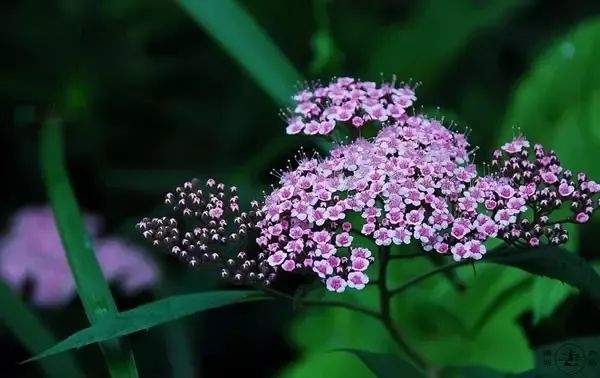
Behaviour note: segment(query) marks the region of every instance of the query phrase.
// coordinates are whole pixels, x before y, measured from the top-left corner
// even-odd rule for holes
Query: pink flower
[[[340,293],[344,292],[347,285],[347,283],[342,277],[338,276],[333,276],[335,277],[331,277],[326,280],[326,286],[329,291],[333,291],[339,293]]]
[[[0,275],[15,291],[21,291],[27,282],[32,282],[31,302],[40,307],[58,307],[66,305],[76,295],[76,288],[56,226],[52,212],[48,207],[29,207],[21,210],[13,217],[10,228],[0,244]],[[118,283],[125,294],[131,295],[154,286],[159,278],[158,268],[152,260],[145,255],[144,251],[134,245],[116,238],[99,238],[100,222],[98,217],[86,214],[84,219],[92,240],[97,257],[103,273],[108,281]]]
[[[308,135],[329,135],[339,124],[353,128],[362,128],[367,120],[372,120],[382,123],[395,123],[402,119],[406,112],[406,108],[410,107],[416,99],[413,88],[401,83],[398,88],[395,82],[389,83],[383,83],[380,87],[374,82],[364,82],[353,79],[349,81],[337,79],[332,81],[326,86],[315,85],[312,89],[304,89],[292,97],[297,104],[289,115],[286,130],[286,134],[297,134],[301,132]]]

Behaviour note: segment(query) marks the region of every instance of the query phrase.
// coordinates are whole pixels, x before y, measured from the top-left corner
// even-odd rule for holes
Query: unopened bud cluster
[[[198,180],[193,180],[176,189],[174,193],[168,193],[165,197],[165,204],[169,206],[174,213],[174,217],[144,218],[136,225],[138,229],[146,239],[150,240],[154,246],[166,247],[172,254],[178,256],[192,266],[209,265],[221,267],[221,274],[223,278],[235,283],[248,283],[269,284],[273,278],[272,271],[266,263],[264,253],[251,258],[246,252],[239,250],[250,235],[256,235],[256,223],[262,216],[257,202],[251,202],[251,211],[241,212],[236,187],[228,187],[210,178],[201,189]],[[225,256],[225,251],[231,247],[238,250],[231,259]],[[191,224],[188,230],[182,224]]]
[[[506,179],[509,184],[506,189],[487,204],[488,208],[495,207],[504,207],[516,198],[522,198],[522,205],[529,209],[529,216],[522,216],[518,221],[502,231],[499,236],[508,242],[527,247],[536,247],[544,241],[555,246],[568,242],[568,233],[564,226],[565,223],[586,223],[599,206],[596,194],[600,192],[600,185],[588,179],[584,172],[574,176],[570,170],[564,169],[554,151],[546,151],[539,143],[531,149],[529,142],[522,138],[509,142],[494,152],[494,158],[491,163],[501,178]],[[558,214],[560,209],[568,209],[571,215]]]

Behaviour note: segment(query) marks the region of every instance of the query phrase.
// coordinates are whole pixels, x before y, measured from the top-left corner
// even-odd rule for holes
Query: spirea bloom
[[[48,207],[29,207],[21,210],[13,216],[9,230],[0,243],[0,277],[4,280],[16,291],[21,291],[30,284],[32,302],[39,307],[59,307],[65,305],[75,296],[76,288],[56,226],[52,212]],[[97,216],[85,215],[85,223],[93,242],[99,263],[106,278],[111,282],[118,283],[125,294],[132,295],[142,290],[150,288],[157,282],[159,274],[156,265],[138,247],[117,238],[103,238],[99,236],[100,220]]]
[[[395,82],[378,85],[374,82],[362,81],[346,77],[333,80],[328,86],[316,85],[309,89],[302,90],[293,97],[296,103],[295,108],[288,113],[286,134],[329,135],[337,125],[343,125],[359,129],[364,127],[371,122],[393,124],[407,118],[406,109],[410,107],[416,99],[414,91],[409,85],[402,83],[397,87]]]
[[[496,214],[501,214],[499,221],[508,217],[508,213],[516,213],[517,209],[529,209],[527,216],[520,216],[518,221],[500,232],[499,236],[507,242],[524,247],[536,247],[545,240],[549,244],[558,245],[568,242],[568,233],[562,224],[567,223],[585,223],[589,221],[593,213],[598,210],[599,202],[600,184],[588,179],[585,173],[573,174],[570,170],[563,168],[554,151],[546,151],[543,146],[536,144],[531,149],[529,141],[522,137],[519,137],[494,152],[494,158],[491,163],[506,184],[496,190],[490,206],[497,208]],[[557,210],[563,208],[569,208],[570,216],[559,217]]]
[[[586,223],[598,208],[600,185],[581,174],[575,176],[561,166],[554,152],[546,152],[542,146],[535,145],[531,154],[529,141],[519,136],[494,152],[490,174],[480,176],[471,160],[471,149],[464,133],[450,130],[439,121],[407,110],[416,99],[413,89],[404,84],[363,82],[350,78],[338,78],[325,87],[317,85],[301,91],[293,97],[297,104],[288,119],[287,134],[328,135],[338,126],[361,128],[370,123],[379,130],[373,138],[357,138],[335,146],[323,156],[302,154],[296,167],[280,172],[278,185],[259,202],[253,201],[249,213],[240,212],[235,190],[228,194],[224,186],[209,179],[205,193],[194,183],[187,183],[174,194],[167,194],[166,203],[196,223],[193,231],[182,232],[174,218],[144,218],[138,225],[139,230],[156,245],[163,245],[192,264],[215,263],[221,267],[223,277],[239,283],[270,283],[280,275],[292,273],[308,273],[321,281],[328,290],[340,293],[348,289],[362,290],[369,282],[369,267],[374,261],[377,250],[386,250],[388,246],[417,243],[424,251],[450,255],[455,261],[484,259],[486,241],[497,238],[517,247],[534,248],[544,244],[561,244],[569,240],[563,222]],[[235,259],[225,259],[220,251],[225,245],[251,235],[261,251],[252,256],[240,250]],[[557,217],[555,210],[566,206],[571,209],[571,216],[566,219]],[[356,237],[371,239],[372,247],[356,243]]]

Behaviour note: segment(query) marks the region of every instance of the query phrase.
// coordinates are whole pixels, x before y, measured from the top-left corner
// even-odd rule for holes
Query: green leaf
[[[396,355],[388,354],[374,353],[362,350],[354,349],[343,349],[339,351],[344,351],[356,355],[371,371],[377,378],[395,378],[399,377],[414,378],[421,378],[425,377],[425,374],[410,363]]]
[[[67,174],[63,154],[62,129],[60,121],[56,118],[48,118],[43,124],[40,143],[40,161],[43,177],[50,203],[70,268],[72,272],[85,312],[91,324],[95,324],[99,322],[106,316],[116,313],[117,309],[108,284],[104,277],[94,252]],[[112,340],[100,346],[112,377],[137,377],[138,375],[133,354],[126,340]]]
[[[89,327],[76,333],[27,361],[39,360],[46,357],[91,344],[106,341],[160,325],[196,313],[246,300],[267,299],[258,295],[255,291],[217,291],[175,296],[140,306],[131,310],[110,315]]]
[[[559,247],[546,246],[530,250],[522,250],[510,248],[499,248],[488,253],[486,260],[488,262],[512,266],[526,271],[530,273],[559,280],[577,288],[589,296],[600,305],[600,277],[586,260]]]
[[[177,0],[181,6],[215,41],[221,45],[224,49],[238,64],[242,66],[273,100],[280,105],[285,106],[289,101],[295,85],[301,80],[301,76],[283,54],[243,7],[233,0]]]
[[[530,279],[528,274],[518,269],[485,264],[474,265],[457,268],[456,273],[469,288],[463,292],[451,291],[447,290],[441,295],[451,311],[461,318],[467,328],[474,329],[479,328],[483,321],[489,321],[489,317],[497,315],[508,307],[510,314],[506,314],[507,321],[512,321],[528,309],[521,306],[516,306],[513,302],[520,300],[514,296],[528,296],[522,290],[515,293],[513,288],[518,287]],[[464,308],[470,309],[465,313]]]
[[[443,0],[429,0],[418,3],[416,13],[406,22],[394,24],[373,34],[376,38],[369,42],[373,47],[370,54],[371,58],[368,75],[377,75],[382,72],[387,75],[396,74],[403,80],[411,78],[424,81],[423,85],[428,86],[433,85],[436,76],[442,74],[450,62],[457,57],[476,33],[482,29],[491,27],[502,22],[521,8],[529,4],[527,2],[515,0],[485,2],[475,6],[468,0],[447,1]]]
[[[537,324],[542,320],[552,315],[555,311],[574,291],[574,288],[562,282],[544,277],[536,277],[536,278],[533,284],[532,292],[533,300],[532,304],[533,316],[533,323]]]
[[[534,367],[534,357],[529,347],[527,338],[520,326],[507,315],[502,316],[495,316],[483,324],[476,334],[462,337],[458,334],[442,338],[421,340],[408,340],[413,343],[419,343],[419,350],[424,351],[424,357],[436,365],[447,366],[479,365],[505,372],[519,372]],[[468,312],[468,308],[462,310]]]
[[[441,290],[424,290],[420,295],[422,301],[430,300],[429,309],[418,304],[417,300],[408,302],[403,294],[397,298],[398,328],[403,331],[408,343],[421,353],[425,359],[438,366],[459,366],[476,364],[506,372],[517,372],[533,367],[533,358],[526,337],[515,320],[530,303],[528,293],[511,288],[522,286],[526,279],[527,274],[516,269],[483,264],[477,264],[473,272],[473,267],[467,266],[460,268],[458,274],[467,286],[467,291],[457,291],[454,287],[448,286]],[[453,320],[448,314],[459,321]]]
[[[279,374],[279,378],[297,378],[316,377],[339,378],[376,378],[370,370],[357,358],[347,353],[337,352],[323,352],[321,351],[303,356],[297,361],[288,366],[284,371]]]
[[[56,343],[55,337],[52,333],[42,322],[35,313],[13,292],[11,288],[0,279],[0,323],[3,323],[15,336],[24,347],[32,354],[39,353]],[[40,361],[40,365],[45,374],[49,377],[55,378],[74,377],[86,377],[70,353],[47,360]]]
[[[514,377],[514,375],[509,373],[504,373],[488,368],[476,366],[467,366],[463,367],[457,367],[444,370],[443,378],[507,378]]]
[[[503,143],[515,134],[515,127],[519,128],[532,142],[545,144],[556,151],[563,164],[569,169],[581,170],[600,178],[600,168],[589,156],[595,154],[600,145],[598,130],[600,91],[600,72],[597,68],[597,63],[600,59],[600,18],[596,17],[582,23],[567,35],[557,41],[535,61],[531,70],[521,81],[515,93],[503,124],[500,143]]]
[[[538,276],[534,279],[532,290],[532,302],[533,324],[537,324],[542,320],[550,316],[574,291],[573,287],[556,280]],[[577,253],[579,249],[579,230],[576,225],[568,224],[565,227],[569,234],[569,239],[564,248],[571,253]]]

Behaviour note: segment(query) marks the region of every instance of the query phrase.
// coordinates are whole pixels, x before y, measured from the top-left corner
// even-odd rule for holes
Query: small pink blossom
[[[361,272],[352,272],[348,274],[348,279],[347,281],[348,287],[353,288],[358,290],[362,290],[369,281],[369,280],[368,276]]]
[[[326,287],[329,291],[333,291],[339,293],[340,293],[344,292],[347,285],[347,283],[342,277],[338,276],[333,276],[335,277],[331,277],[326,280]]]
[[[9,231],[4,237],[0,246],[0,276],[16,291],[21,291],[27,282],[32,282],[31,302],[40,307],[58,307],[66,305],[76,295],[75,284],[51,210],[46,207],[28,207],[21,210],[13,216]],[[85,215],[85,222],[91,237],[98,261],[104,275],[109,282],[117,282],[125,294],[132,295],[152,287],[156,284],[159,278],[158,266],[138,247],[118,238],[104,238],[99,236],[100,220],[97,216]]]

